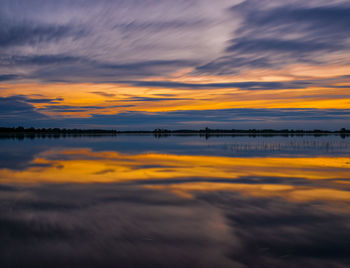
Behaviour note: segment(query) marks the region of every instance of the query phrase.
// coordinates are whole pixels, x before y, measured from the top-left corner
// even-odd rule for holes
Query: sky
[[[161,128],[174,129],[198,129],[206,127],[230,129],[235,128],[278,128],[329,129],[350,128],[350,2],[340,0],[281,1],[273,0],[110,0],[0,0],[0,126],[87,128],[98,128],[132,130]]]

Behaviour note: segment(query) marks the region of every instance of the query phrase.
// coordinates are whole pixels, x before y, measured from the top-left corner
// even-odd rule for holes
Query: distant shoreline
[[[146,130],[121,131],[117,130],[91,129],[82,129],[48,128],[31,128],[15,127],[11,128],[5,127],[0,127],[0,134],[19,134],[28,135],[32,134],[55,135],[105,135],[132,134],[152,134],[161,136],[175,134],[188,134],[211,135],[220,135],[224,134],[231,135],[235,135],[239,134],[246,135],[277,135],[290,134],[295,135],[314,134],[318,135],[337,134],[350,135],[350,129],[343,128],[339,130],[332,130],[334,131],[316,129],[312,130],[288,129],[227,129],[212,129],[208,128],[197,130],[182,129],[178,130],[159,129],[159,128],[152,131]]]

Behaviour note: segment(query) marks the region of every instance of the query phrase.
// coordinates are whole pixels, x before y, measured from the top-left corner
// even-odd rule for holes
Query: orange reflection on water
[[[0,183],[109,183],[113,182],[154,181],[154,185],[144,186],[156,189],[168,190],[186,197],[190,197],[192,191],[219,191],[223,190],[236,191],[255,196],[278,196],[297,201],[303,201],[323,199],[332,200],[350,200],[350,192],[338,188],[345,185],[346,179],[350,179],[350,169],[349,158],[343,157],[250,157],[236,157],[162,154],[155,153],[137,154],[121,154],[117,152],[95,152],[88,149],[75,149],[71,150],[50,150],[40,154],[23,170],[0,169]],[[303,179],[310,182],[308,186],[302,185],[288,185],[285,180],[293,181]],[[244,183],[245,178],[260,178],[259,182],[254,184]],[[271,183],[265,184],[264,178],[277,178],[276,184]],[[322,186],[309,186],[313,181],[322,182]],[[182,179],[175,184],[170,179]],[[200,179],[211,179],[211,182],[204,182]],[[233,180],[241,179],[238,184]],[[221,180],[227,178],[227,183]],[[162,185],[156,183],[162,180]],[[219,178],[221,181],[214,181]]]
[[[350,163],[347,157],[270,157],[236,157],[162,154],[151,153],[132,155],[115,152],[94,152],[88,149],[75,149],[73,150],[52,150],[42,153],[29,164],[27,169],[18,171],[14,170],[2,169],[0,173],[2,181],[25,182],[31,183],[42,182],[77,182],[81,183],[102,182],[118,182],[148,179],[200,178],[224,178],[231,179],[245,177],[269,177],[319,179],[350,179]]]

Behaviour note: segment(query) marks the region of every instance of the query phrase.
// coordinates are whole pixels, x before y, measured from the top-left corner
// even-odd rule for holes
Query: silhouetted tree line
[[[92,129],[81,129],[51,128],[33,128],[35,127],[25,128],[20,126],[18,127],[9,128],[7,127],[0,127],[0,133],[17,133],[22,134],[20,133],[37,134],[116,134],[117,132],[116,130],[112,130]]]
[[[77,129],[55,128],[33,128],[35,127],[25,128],[20,126],[11,128],[7,127],[0,127],[0,133],[19,133],[26,134],[24,133],[43,134],[107,134],[130,133],[152,133],[155,135],[161,135],[181,133],[187,134],[196,133],[205,135],[210,134],[226,134],[224,133],[233,134],[298,134],[350,134],[350,129],[343,128],[339,130],[332,131],[328,130],[322,130],[318,129],[310,130],[278,129],[280,130],[272,129],[211,129],[207,127],[205,129],[195,130],[186,129],[172,130],[158,128],[151,131],[137,130],[139,131],[120,131],[114,130],[92,129]]]
[[[322,130],[318,129],[310,130],[304,130],[296,129],[298,130],[290,129],[277,129],[279,130],[273,129],[211,129],[207,127],[205,129],[195,130],[182,129],[178,130],[156,129],[152,132],[157,134],[184,133],[196,133],[203,134],[210,133],[208,134],[223,133],[230,133],[228,134],[236,133],[240,133],[265,134],[276,133],[281,134],[279,133],[296,134],[314,134],[323,133],[327,134],[338,133],[350,134],[350,129],[347,129],[343,128],[339,130],[332,131],[328,130]]]

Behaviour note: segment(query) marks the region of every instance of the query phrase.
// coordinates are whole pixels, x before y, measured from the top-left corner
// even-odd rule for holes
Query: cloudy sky
[[[62,127],[134,129],[150,129],[161,127],[172,129],[212,127],[227,128],[313,128],[336,129],[350,126],[350,1],[333,0],[287,1],[265,0],[120,0],[0,0],[0,126]]]

